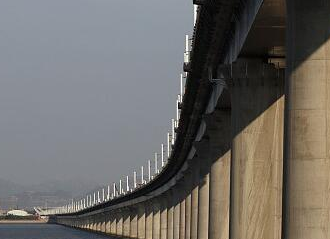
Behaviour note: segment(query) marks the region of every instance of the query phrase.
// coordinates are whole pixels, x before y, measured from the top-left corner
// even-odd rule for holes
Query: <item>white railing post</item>
[[[137,186],[137,175],[135,171],[134,171],[133,176],[133,180],[134,190]]]
[[[183,75],[181,72],[180,77],[180,97],[181,95],[180,99],[180,103],[181,103],[183,99],[184,92],[183,88],[184,90]]]
[[[171,143],[173,147],[175,143],[175,121],[176,120],[172,119],[172,134],[171,138],[172,142]]]
[[[109,202],[110,198],[110,187],[108,184],[107,189],[108,187],[107,192],[107,199]]]
[[[128,193],[130,191],[129,182],[129,176],[126,176],[126,192]]]
[[[185,38],[185,45],[184,60],[184,64],[189,64],[190,60],[190,51],[189,47],[190,49],[189,44],[189,35],[186,35]]]
[[[156,152],[155,155],[154,162],[155,160],[154,164],[155,162],[155,174],[158,174],[159,173],[158,168],[158,156]]]
[[[151,163],[149,159],[148,161],[148,182],[152,181],[151,180]]]
[[[120,178],[119,183],[119,195],[123,194],[122,193],[122,181]]]
[[[141,168],[141,184],[144,184],[145,180],[144,182],[144,169],[142,165]]]
[[[106,201],[105,200],[105,190],[106,189],[102,188],[102,202]]]
[[[171,158],[170,157],[170,155],[171,145],[170,147],[171,142],[170,137],[170,133],[167,133],[167,159]]]
[[[116,183],[113,183],[113,197],[115,198],[117,195]]]
[[[164,159],[164,144],[161,144],[161,167],[163,168],[165,164]]]
[[[97,204],[101,203],[100,202],[100,193],[98,189],[97,194]]]
[[[194,18],[194,26],[196,23],[197,19],[198,5],[194,4],[193,8],[194,7],[193,11],[194,10],[193,16]]]

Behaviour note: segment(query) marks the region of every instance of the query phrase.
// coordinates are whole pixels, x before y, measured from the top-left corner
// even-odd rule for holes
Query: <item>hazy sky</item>
[[[42,180],[64,180],[77,179],[91,180],[101,183],[110,182],[132,171],[153,157],[153,152],[160,149],[160,143],[166,140],[166,132],[170,126],[170,118],[175,116],[175,101],[179,88],[179,77],[182,67],[185,34],[192,31],[192,0],[186,0],[42,0],[0,0],[0,178],[8,179],[19,183],[35,183]]]

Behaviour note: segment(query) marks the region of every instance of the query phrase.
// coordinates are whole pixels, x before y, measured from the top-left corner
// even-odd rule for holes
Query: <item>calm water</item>
[[[64,227],[58,225],[44,224],[0,224],[0,239],[108,239],[111,237],[100,236],[102,235],[97,235],[87,232],[72,229]]]

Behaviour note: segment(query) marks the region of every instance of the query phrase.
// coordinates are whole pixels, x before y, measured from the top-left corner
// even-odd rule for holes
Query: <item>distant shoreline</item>
[[[0,224],[43,224],[48,222],[44,220],[0,220]]]

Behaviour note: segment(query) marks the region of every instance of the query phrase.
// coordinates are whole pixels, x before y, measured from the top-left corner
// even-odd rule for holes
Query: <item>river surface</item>
[[[111,237],[106,237],[104,236],[82,231],[69,228],[57,225],[47,224],[0,224],[0,239],[108,239]]]

